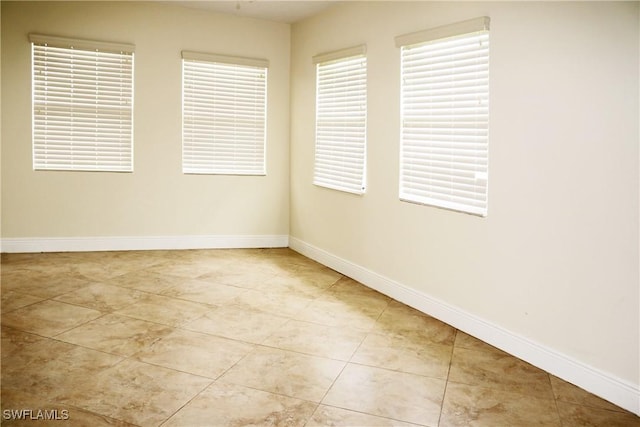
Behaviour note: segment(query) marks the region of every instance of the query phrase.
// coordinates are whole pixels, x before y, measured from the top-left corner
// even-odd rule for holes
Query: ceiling
[[[286,23],[293,23],[313,15],[329,7],[336,0],[327,0],[297,1],[293,0],[287,1],[253,0],[225,0],[203,1],[180,1],[177,0],[169,2],[175,5],[179,5],[185,7],[217,12]]]

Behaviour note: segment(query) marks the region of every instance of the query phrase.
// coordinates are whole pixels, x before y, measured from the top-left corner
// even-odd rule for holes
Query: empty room
[[[640,426],[640,2],[220,1],[1,1],[1,420],[2,425],[139,426],[505,426]]]

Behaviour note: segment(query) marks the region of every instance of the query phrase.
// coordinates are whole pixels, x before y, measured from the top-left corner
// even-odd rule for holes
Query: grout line
[[[445,386],[442,397],[442,401],[440,407],[440,412],[437,425],[439,425],[442,420],[443,413],[447,392],[449,385],[449,378],[451,371],[453,360],[454,351],[456,346],[456,342],[459,331],[457,328],[455,332],[452,345],[451,346],[451,350],[448,369],[447,370],[447,375],[445,381]]]
[[[164,425],[174,416],[193,401],[194,400],[202,394],[208,389],[215,383],[215,380],[213,380],[203,388],[200,392],[196,393],[193,397],[186,402],[175,411],[169,415],[166,419],[159,424],[158,427],[160,427]]]
[[[321,403],[316,403],[316,406],[314,410],[311,414],[310,416],[305,422],[302,427],[306,427],[308,424],[313,418],[316,413],[319,409],[321,405]]]
[[[548,377],[549,384],[551,389],[551,391],[553,398],[554,405],[556,412],[556,414],[560,423],[560,426],[564,426],[564,422],[560,414],[559,405],[558,407],[558,402],[551,378],[551,374],[547,373]]]
[[[349,364],[349,362],[344,362],[344,365],[340,371],[336,376],[329,387],[327,389],[323,395],[319,402],[319,404],[323,404],[324,401],[327,396],[335,384],[341,376],[346,368]]]

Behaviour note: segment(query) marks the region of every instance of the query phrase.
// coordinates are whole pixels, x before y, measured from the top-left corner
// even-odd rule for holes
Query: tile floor
[[[544,426],[640,426],[639,418],[439,321],[414,310],[287,249],[34,254],[2,254],[2,425],[143,426]],[[48,417],[69,418],[61,421],[10,420],[5,411],[31,409],[28,418]]]

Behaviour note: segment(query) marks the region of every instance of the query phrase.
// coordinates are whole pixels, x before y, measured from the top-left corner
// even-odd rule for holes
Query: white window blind
[[[483,216],[487,215],[488,173],[489,65],[489,18],[485,17],[444,27],[399,37],[395,40],[401,49],[401,73],[402,77],[401,104],[402,112],[400,198],[405,201],[430,205]]]
[[[46,36],[29,35],[32,43],[33,161],[35,170],[69,170],[131,172],[133,165],[133,69],[134,61],[133,46],[118,44],[77,40]]]
[[[268,62],[264,60],[213,55],[183,51],[183,173],[207,174],[266,175],[265,159],[267,79]]]
[[[316,135],[314,184],[338,190],[359,194],[365,193],[366,161],[366,142],[367,64],[364,46],[325,54],[314,57],[317,75],[316,92]]]

